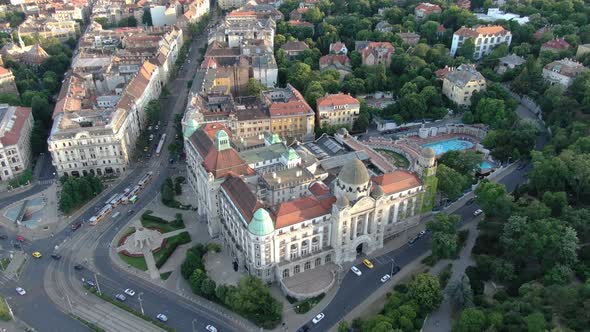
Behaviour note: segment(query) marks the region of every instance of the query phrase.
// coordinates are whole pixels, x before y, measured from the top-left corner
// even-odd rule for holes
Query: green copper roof
[[[268,139],[269,143],[272,144],[276,144],[281,143],[281,140],[279,135],[275,133],[273,133]]]
[[[186,138],[190,137],[200,126],[198,122],[196,120],[190,119],[192,120],[189,120],[185,127],[185,129],[183,133],[183,136]]]
[[[254,214],[252,220],[248,226],[248,230],[254,235],[259,236],[264,236],[269,234],[274,231],[274,224],[270,215],[265,209],[259,208]]]
[[[300,157],[297,153],[293,148],[289,148],[287,158],[287,160],[292,161],[290,160],[295,160],[300,159]]]
[[[229,135],[224,131],[226,130],[219,130],[215,135],[215,142],[216,148],[219,152],[220,151],[226,150],[231,148]]]

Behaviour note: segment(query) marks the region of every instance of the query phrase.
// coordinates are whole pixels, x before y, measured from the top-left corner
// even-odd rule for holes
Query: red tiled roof
[[[243,11],[235,10],[231,12],[227,15],[230,16],[236,17],[243,16],[256,16],[256,13],[253,11]]]
[[[429,3],[421,3],[415,8],[415,12],[422,11],[425,15],[429,15],[434,13],[438,13],[442,12],[442,11],[441,7],[435,4]]]
[[[350,64],[351,59],[344,55],[330,54],[320,57],[320,64],[324,65],[328,65],[336,63],[341,63],[339,64],[345,65]]]
[[[6,67],[0,66],[0,75],[4,75],[12,73],[11,72],[10,70],[5,68]]]
[[[317,107],[324,106],[337,106],[353,104],[360,104],[358,100],[348,94],[339,93],[337,94],[331,94],[317,99]]]
[[[294,200],[281,203],[278,208],[275,215],[275,229],[281,228],[296,224],[300,222],[325,215],[330,213],[333,204],[336,200],[335,196],[331,196],[326,198],[320,199],[313,196],[307,196],[309,197],[304,197]]]
[[[452,68],[447,66],[444,67],[444,68],[437,70],[434,73],[437,78],[441,79],[445,77],[448,73],[452,71]]]
[[[313,111],[307,103],[299,91],[289,84],[286,87],[292,91],[293,95],[287,102],[274,102],[270,105],[269,110],[271,116],[299,115],[303,115],[313,113]]]
[[[420,186],[422,184],[420,180],[416,174],[408,171],[397,170],[392,172],[388,173],[372,178],[374,183],[382,186],[383,190],[386,194],[391,194],[396,193],[416,187]]]
[[[366,48],[362,50],[362,54],[363,58],[367,57],[371,54],[375,52],[379,49],[383,48],[387,49],[385,56],[388,57],[395,52],[395,49],[391,42],[369,42]]]
[[[313,195],[318,197],[326,195],[330,193],[330,189],[322,182],[315,182],[310,185],[308,189]]]
[[[562,39],[554,39],[549,41],[548,41],[541,46],[545,49],[548,48],[559,50],[565,50],[570,48],[571,46],[566,40]]]
[[[314,26],[312,23],[308,22],[301,21],[295,20],[292,20],[288,21],[288,23],[293,26],[305,27],[309,27],[313,28]]]
[[[240,213],[248,223],[251,221],[254,213],[258,208],[262,207],[256,196],[243,180],[239,176],[238,178],[231,173],[221,186],[223,189],[231,199],[234,204],[238,209]]]
[[[330,49],[335,52],[339,52],[344,48],[346,48],[346,45],[344,43],[340,42],[337,42],[330,45]]]
[[[10,131],[6,131],[2,137],[0,137],[0,142],[5,146],[13,145],[17,144],[19,139],[21,136],[21,131],[26,121],[30,115],[33,109],[26,107],[17,107],[14,113],[15,117],[14,122]]]
[[[437,32],[442,33],[446,32],[446,29],[443,24],[439,24],[437,27]]]

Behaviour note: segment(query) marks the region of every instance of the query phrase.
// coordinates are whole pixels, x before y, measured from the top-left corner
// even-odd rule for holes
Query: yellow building
[[[469,65],[463,64],[447,73],[443,79],[443,85],[442,92],[452,101],[461,106],[469,106],[471,103],[471,96],[477,92],[486,89],[486,81],[482,74],[477,71],[474,65]]]
[[[266,91],[263,94],[266,103],[269,108],[271,123],[272,133],[285,137],[289,141],[295,140],[304,141],[313,139],[315,122],[314,117],[314,113],[299,91],[289,84],[284,88],[278,88]]]
[[[347,94],[338,93],[340,94],[333,94],[327,95],[321,98],[317,99],[317,110],[316,114],[317,118],[317,122],[321,127],[330,126],[348,126],[350,129],[358,118],[360,111],[360,102],[355,98]]]

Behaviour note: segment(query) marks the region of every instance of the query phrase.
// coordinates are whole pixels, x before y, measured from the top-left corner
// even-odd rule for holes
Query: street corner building
[[[242,270],[267,282],[277,282],[286,294],[298,298],[314,296],[326,291],[336,283],[338,271],[343,263],[353,261],[360,255],[370,254],[383,247],[385,241],[400,236],[406,230],[419,224],[423,211],[429,210],[431,187],[437,183],[431,179],[436,174],[435,153],[428,147],[412,164],[411,171],[396,169],[371,148],[358,141],[343,129],[333,136],[324,135],[314,141],[302,143],[296,142],[289,146],[276,134],[265,135],[263,144],[238,150],[239,143],[232,140],[233,135],[227,127],[218,123],[210,123],[193,130],[187,142],[187,178],[194,192],[199,213],[207,222],[210,236],[221,239],[227,251]]]
[[[9,180],[30,167],[31,163],[31,148],[30,139],[34,121],[31,108],[11,106],[6,104],[0,104],[0,181]]]

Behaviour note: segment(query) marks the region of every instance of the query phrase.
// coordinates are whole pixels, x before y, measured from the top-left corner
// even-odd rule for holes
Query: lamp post
[[[193,319],[191,323],[192,329],[193,332],[196,332],[197,331],[196,322],[197,324],[197,319]]]
[[[140,308],[142,315],[145,315],[144,310],[142,303],[142,298],[143,292],[140,292],[138,295],[138,300],[140,307]]]
[[[393,272],[395,260],[395,258],[392,258],[391,261],[391,271],[390,276],[393,276]]]

